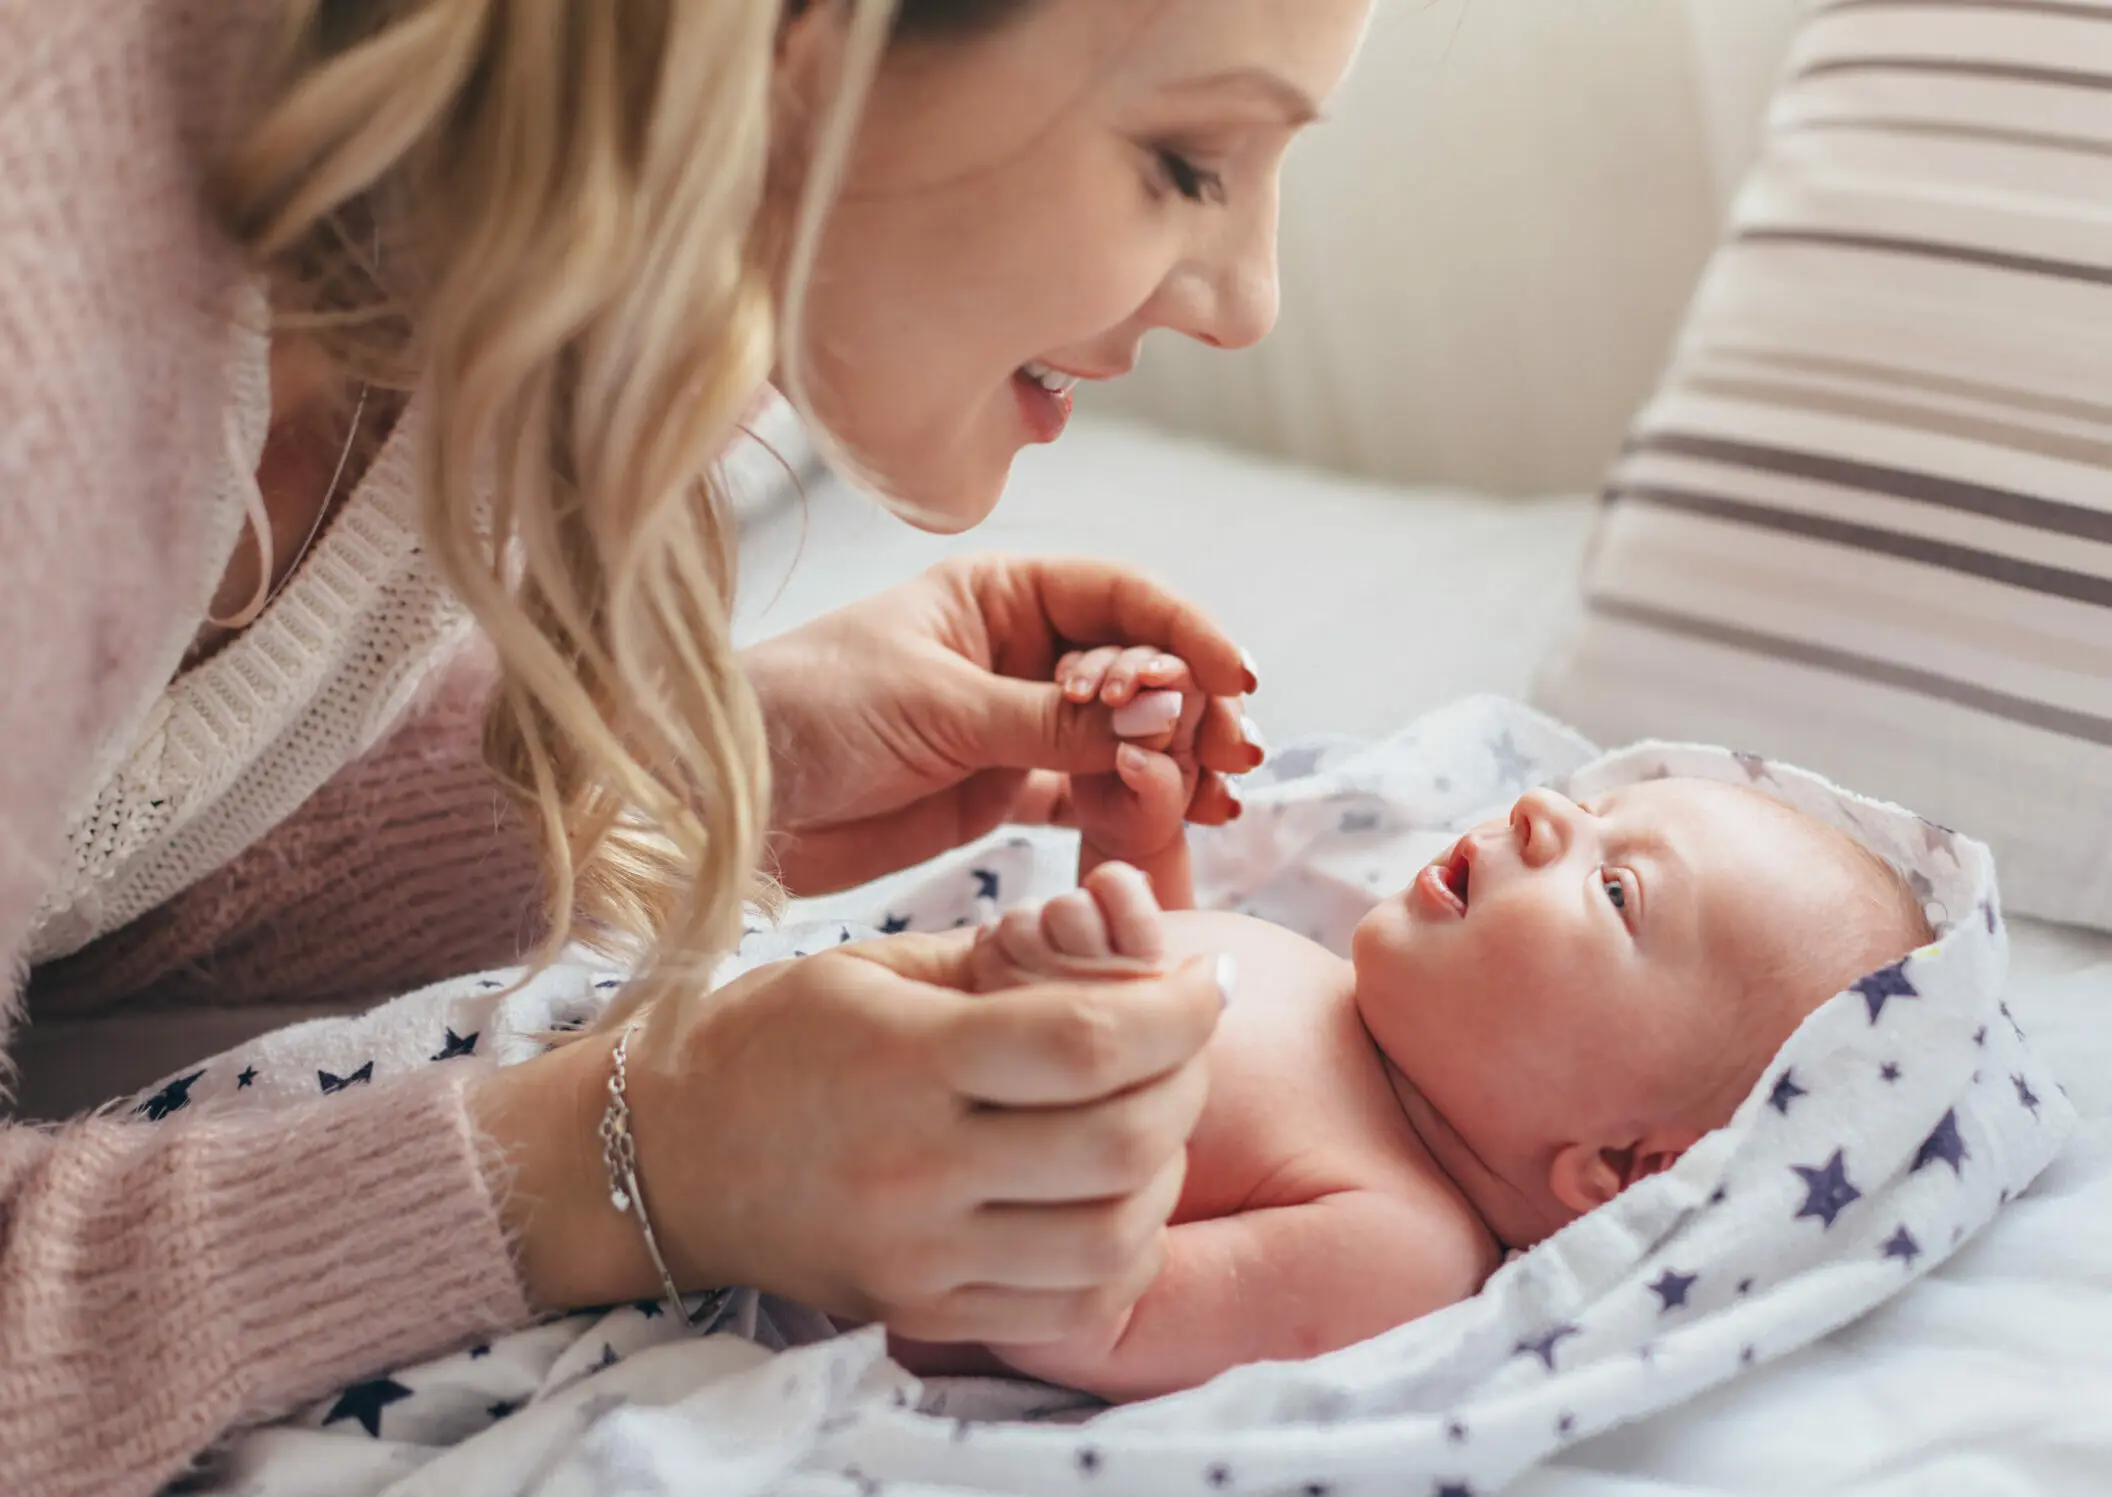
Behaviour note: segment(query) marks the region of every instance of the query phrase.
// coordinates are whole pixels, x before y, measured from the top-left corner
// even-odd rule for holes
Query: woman
[[[698,1001],[761,865],[797,894],[842,887],[976,836],[1114,752],[1104,705],[1063,702],[1046,682],[1063,651],[1093,644],[1177,651],[1214,696],[1203,756],[1221,774],[1252,767],[1234,699],[1255,683],[1236,649],[1191,608],[1118,567],[991,558],[954,565],[742,656],[728,643],[729,535],[701,474],[775,375],[851,464],[927,527],[965,528],[987,513],[1020,446],[1061,433],[1068,378],[1119,375],[1154,326],[1238,347],[1272,322],[1275,178],[1284,148],[1348,65],[1363,0],[904,0],[547,0],[0,0],[0,318],[13,356],[0,379],[0,635],[11,663],[0,687],[0,949],[31,968],[31,1011],[142,1022],[152,1006],[350,1001],[584,936],[635,953],[647,1019],[628,1039],[627,1109],[653,1242],[679,1289],[744,1281],[928,1339],[1035,1341],[1134,1297],[1149,1279],[1204,1084],[1197,1058],[1224,999],[1214,971],[968,1002],[952,945],[904,938],[768,969]],[[619,1055],[611,1032],[502,1072],[471,1062],[256,1119],[100,1119],[0,1136],[0,1490],[151,1492],[221,1432],[349,1379],[566,1309],[662,1291],[646,1232],[614,1206],[597,1133]],[[1237,803],[1212,779],[1191,814],[1222,821]]]

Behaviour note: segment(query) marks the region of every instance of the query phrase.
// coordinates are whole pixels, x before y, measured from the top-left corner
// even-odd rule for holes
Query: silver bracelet
[[[694,1329],[715,1320],[731,1291],[723,1289],[704,1294],[694,1311],[687,1305],[665,1261],[650,1220],[638,1178],[627,1091],[627,1050],[635,1025],[624,1028],[613,1051],[613,1066],[607,1086],[609,1101],[597,1131],[602,1142],[612,1205],[616,1210],[635,1217],[670,1309]]]

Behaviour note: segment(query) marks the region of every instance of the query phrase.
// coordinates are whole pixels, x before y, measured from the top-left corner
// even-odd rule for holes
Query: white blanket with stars
[[[733,1297],[714,1336],[689,1336],[654,1305],[577,1316],[363,1384],[230,1447],[204,1489],[248,1493],[561,1497],[624,1493],[709,1497],[901,1494],[1405,1493],[1460,1497],[1494,1492],[1578,1441],[1683,1401],[1847,1325],[1947,1258],[2053,1159],[2075,1115],[2001,1002],[2007,948],[1989,856],[1979,844],[1791,769],[1715,749],[1649,744],[1607,755],[1525,709],[1483,698],[1443,710],[1382,743],[1316,742],[1287,749],[1248,790],[1249,816],[1196,842],[1200,902],[1272,918],[1338,950],[1379,891],[1399,887],[1457,831],[1537,782],[1584,792],[1667,773],[1747,782],[1849,830],[1904,870],[1939,931],[1938,942],[1843,992],[1801,1027],[1731,1122],[1661,1174],[1506,1265],[1475,1298],[1356,1347],[1308,1363],[1244,1367],[1195,1392],[1100,1414],[1078,1397],[1024,1385],[963,1380],[922,1385],[888,1363],[877,1331],[841,1337],[811,1312],[747,1293]],[[411,995],[360,1019],[300,1026],[186,1071],[141,1103],[150,1116],[183,1107],[258,1106],[468,1054],[508,1062],[534,1052],[533,1030],[590,1019],[619,978],[567,967],[509,995],[495,976]],[[1002,838],[745,942],[740,967],[885,929],[948,927],[1068,884],[1072,849],[1057,833]]]

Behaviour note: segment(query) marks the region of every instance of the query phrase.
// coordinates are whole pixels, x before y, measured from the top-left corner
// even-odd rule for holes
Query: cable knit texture
[[[448,673],[469,631],[417,547],[412,492],[417,402],[264,619],[203,666],[178,676],[181,659],[234,545],[269,416],[266,328],[256,281],[203,208],[200,166],[230,123],[276,0],[0,0],[0,549],[0,736],[0,974],[36,964],[31,1012],[123,1016],[143,1004],[306,1002],[379,993],[513,954],[534,901],[533,862],[475,763],[475,662]],[[495,1202],[495,1179],[464,1102],[468,1066],[244,1120],[93,1118],[58,1129],[0,1129],[0,1493],[151,1495],[223,1432],[350,1380],[527,1320]],[[0,983],[0,1041],[12,1027],[20,983]]]

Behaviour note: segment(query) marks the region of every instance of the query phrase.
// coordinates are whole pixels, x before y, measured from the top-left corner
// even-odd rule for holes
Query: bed
[[[1057,446],[1027,455],[998,514],[970,537],[921,537],[830,480],[748,507],[739,629],[748,638],[785,628],[959,550],[1079,551],[1138,562],[1206,604],[1257,657],[1265,680],[1252,711],[1273,741],[1326,732],[1377,737],[1436,705],[1477,691],[1525,696],[1538,662],[1569,621],[1595,502],[1576,496],[1523,501],[1397,489],[1279,466],[1088,416]],[[2073,1493],[2112,1491],[2112,1022],[2112,936],[2014,920],[2011,1009],[2061,1075],[2085,1122],[2055,1166],[1956,1259],[1853,1327],[1684,1406],[1583,1444],[1510,1489],[1530,1497],[1655,1497],[1673,1493]]]

